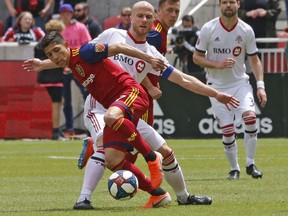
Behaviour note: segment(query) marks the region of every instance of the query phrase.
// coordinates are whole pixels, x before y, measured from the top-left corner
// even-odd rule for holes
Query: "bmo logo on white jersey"
[[[217,54],[230,54],[231,53],[231,49],[229,48],[213,48],[213,52]]]
[[[131,66],[132,65],[134,64],[134,60],[130,57],[124,55],[118,54],[114,56],[113,55],[113,59],[117,61],[120,61],[126,63]]]
[[[145,68],[146,65],[144,61],[140,60],[138,61],[137,61],[135,66],[138,73],[142,73]]]
[[[198,126],[199,131],[203,134],[212,134],[214,133],[221,134],[222,132],[218,125],[217,121],[215,120],[213,116],[212,107],[211,107],[206,110],[207,114],[211,116],[210,118],[204,118],[199,121]],[[272,119],[267,117],[261,117],[263,118],[258,118],[256,119],[257,123],[258,133],[268,134],[272,132],[273,128],[272,121]],[[243,123],[240,127],[236,127],[235,130],[236,133],[242,133],[244,132],[244,128]],[[255,105],[255,109],[256,115],[260,115],[262,113],[256,103]]]
[[[242,51],[242,48],[239,46],[238,46],[234,48],[233,51],[233,56],[237,56],[236,57],[240,55]]]

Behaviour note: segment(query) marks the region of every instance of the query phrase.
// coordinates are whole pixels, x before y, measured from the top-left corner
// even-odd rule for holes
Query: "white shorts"
[[[84,108],[84,114],[83,116],[84,120],[84,124],[87,129],[90,133],[92,137],[94,145],[94,150],[95,150],[97,141],[103,134],[103,130],[105,125],[104,120],[104,116],[106,112],[106,109],[90,95],[88,95],[85,101]],[[150,146],[153,150],[157,151],[165,142],[164,138],[152,127],[146,123],[146,122],[141,119],[140,119],[137,126],[137,129],[144,139]]]
[[[242,122],[242,114],[247,111],[251,111],[255,112],[255,103],[254,99],[252,86],[250,85],[248,81],[243,81],[243,83],[237,87],[221,89],[216,89],[218,90],[229,94],[232,95],[240,101],[240,103],[239,107],[235,109],[231,106],[229,106],[231,110],[231,111],[228,110],[225,105],[219,102],[214,98],[209,98],[211,102],[214,115],[215,119],[217,120],[220,127],[222,127],[226,125],[232,124],[235,122],[236,126],[240,126]]]

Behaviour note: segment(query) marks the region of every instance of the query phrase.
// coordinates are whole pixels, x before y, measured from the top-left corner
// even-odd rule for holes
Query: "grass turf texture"
[[[262,179],[255,180],[245,174],[245,151],[242,138],[238,140],[238,146],[239,162],[242,169],[239,180],[231,181],[226,180],[229,170],[220,139],[194,140],[168,140],[168,144],[173,148],[184,173],[188,190],[191,194],[210,195],[213,199],[212,206],[177,206],[172,188],[164,181],[162,187],[169,191],[173,199],[172,203],[167,207],[155,209],[142,209],[138,207],[145,204],[148,199],[148,194],[140,191],[131,200],[125,201],[114,200],[107,191],[107,180],[112,171],[107,170],[92,197],[92,204],[96,210],[88,211],[77,211],[72,208],[80,193],[83,180],[84,170],[77,170],[77,159],[82,147],[82,141],[72,141],[16,140],[0,141],[0,215],[96,215],[103,215],[108,216],[113,215],[144,215],[222,215],[288,215],[288,139],[260,139],[257,152],[256,163],[259,168],[264,174]],[[137,163],[148,176],[148,172],[144,161],[140,155]]]

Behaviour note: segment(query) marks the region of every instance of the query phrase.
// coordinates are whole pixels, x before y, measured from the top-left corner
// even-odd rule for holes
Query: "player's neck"
[[[234,28],[238,21],[238,17],[236,16],[232,17],[228,17],[222,16],[219,18],[221,19],[221,23],[225,28],[229,30],[230,29]]]
[[[133,29],[134,28],[130,28],[128,32],[129,32],[130,35],[135,42],[146,42],[147,33],[146,35],[140,35],[136,33]]]

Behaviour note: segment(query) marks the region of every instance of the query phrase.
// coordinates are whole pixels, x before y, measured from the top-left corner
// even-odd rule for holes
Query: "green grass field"
[[[101,215],[109,216],[114,215],[150,215],[220,215],[288,215],[288,139],[260,139],[256,159],[257,165],[264,174],[262,179],[255,180],[245,174],[245,151],[242,138],[238,140],[239,163],[242,169],[239,180],[230,182],[226,179],[229,169],[220,139],[194,140],[168,140],[168,144],[173,148],[184,173],[188,190],[192,194],[204,194],[213,197],[213,202],[211,206],[178,206],[175,200],[175,196],[170,186],[164,180],[163,188],[167,189],[173,198],[172,203],[167,207],[155,209],[142,209],[138,207],[145,203],[149,196],[140,190],[133,199],[126,201],[117,201],[112,198],[107,191],[107,178],[112,173],[108,169],[92,197],[92,205],[97,209],[90,211],[76,211],[72,208],[81,191],[84,170],[77,170],[77,157],[82,148],[82,141],[59,141],[29,140],[25,141],[19,140],[0,141],[0,215]],[[148,176],[148,172],[142,157],[139,157],[137,163]]]

